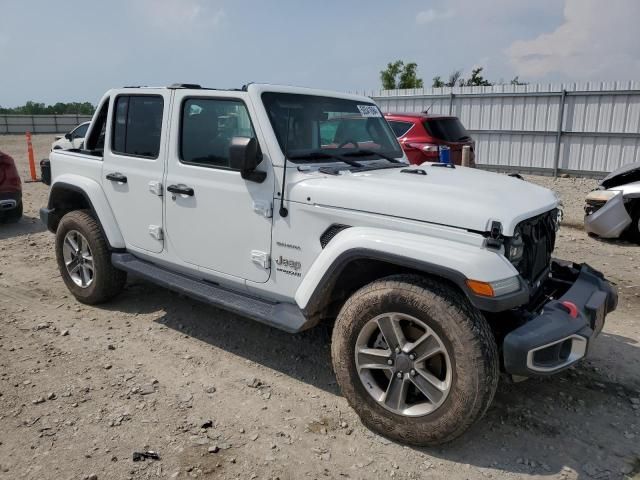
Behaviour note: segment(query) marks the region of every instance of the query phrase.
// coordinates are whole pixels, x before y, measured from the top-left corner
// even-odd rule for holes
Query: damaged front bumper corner
[[[503,345],[504,366],[507,373],[520,377],[554,374],[569,367],[586,356],[590,343],[602,330],[606,315],[616,309],[618,298],[616,290],[599,272],[585,264],[579,265],[569,262],[553,261],[549,282],[559,287],[560,295],[547,302],[537,314],[532,314],[530,319],[520,326],[506,335]]]
[[[622,192],[615,194],[604,200],[604,192],[613,192],[611,191],[593,191],[587,198],[587,204],[585,208],[586,214],[584,218],[584,223],[586,232],[594,234],[602,238],[618,238],[622,233],[631,223],[631,218],[628,213],[624,203],[624,198]]]

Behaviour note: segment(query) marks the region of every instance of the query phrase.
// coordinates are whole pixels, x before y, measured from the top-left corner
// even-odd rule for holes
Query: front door
[[[107,122],[102,184],[110,205],[113,210],[127,247],[133,250],[139,249],[158,254],[163,248],[162,185],[166,157],[165,138],[168,126],[168,115],[171,92],[165,89],[154,90],[150,89],[143,94],[116,94],[111,100],[112,104]]]
[[[251,106],[247,97],[238,92],[217,92],[215,97],[199,97],[192,92],[176,89],[172,118],[172,149],[169,154],[165,188],[166,223],[168,246],[182,260],[203,269],[255,282],[267,282],[270,271],[271,230],[272,222],[271,215],[274,184],[273,174],[266,154],[257,169],[267,172],[266,179],[260,183],[243,179],[239,171],[230,168],[229,149],[232,137],[256,137],[259,144],[264,145],[251,123]]]

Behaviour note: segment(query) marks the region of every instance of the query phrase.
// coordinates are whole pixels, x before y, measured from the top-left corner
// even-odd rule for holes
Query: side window
[[[118,96],[114,106],[112,143],[111,148],[113,153],[151,158],[157,158],[159,153],[163,110],[163,98],[159,96],[146,95],[132,96]]]
[[[73,138],[84,138],[86,134],[89,124],[85,124],[78,127],[72,132]]]
[[[108,98],[99,109],[97,116],[95,116],[89,138],[86,139],[85,144],[85,149],[93,154],[101,156],[104,148],[105,136],[109,102]]]
[[[390,125],[394,133],[398,138],[406,134],[411,128],[413,124],[409,122],[397,121],[389,121],[389,125]]]
[[[246,106],[242,101],[229,99],[214,99],[190,98],[183,102],[181,122],[180,145],[180,158],[182,162],[217,168],[229,168],[229,148],[232,137],[245,137],[254,138],[255,135]]]

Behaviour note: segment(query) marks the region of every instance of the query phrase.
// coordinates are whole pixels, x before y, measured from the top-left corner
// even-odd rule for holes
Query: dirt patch
[[[515,384],[501,383],[494,403],[485,418],[454,444],[435,449],[416,449],[393,443],[366,430],[338,392],[331,369],[327,329],[319,328],[293,336],[201,304],[141,281],[131,281],[123,295],[98,309],[78,304],[68,293],[58,275],[53,252],[53,238],[37,221],[37,210],[46,203],[47,187],[41,184],[25,184],[25,218],[16,225],[0,225],[0,479],[80,479],[95,475],[98,479],[149,478],[354,478],[444,479],[537,477],[552,478],[619,478],[637,476],[640,453],[640,247],[618,242],[601,242],[588,237],[580,227],[582,200],[596,182],[590,180],[526,177],[559,192],[565,203],[567,224],[560,231],[556,256],[591,263],[619,285],[620,305],[593,346],[589,360],[559,376]],[[15,157],[24,179],[28,173],[24,136],[0,136],[0,149]],[[54,136],[33,136],[37,160],[46,155]],[[133,451],[157,450],[161,459],[132,462]]]

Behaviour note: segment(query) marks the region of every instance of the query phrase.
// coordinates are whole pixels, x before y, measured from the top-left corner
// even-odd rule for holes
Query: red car
[[[393,130],[408,158],[411,164],[420,164],[426,161],[439,161],[439,147],[444,146],[449,146],[451,159],[455,165],[460,165],[462,161],[462,150],[464,146],[470,146],[470,166],[475,166],[475,142],[457,117],[451,116],[430,115],[426,113],[388,113],[384,115]]]
[[[22,216],[23,210],[21,181],[14,161],[12,157],[0,151],[0,222],[17,222]]]

